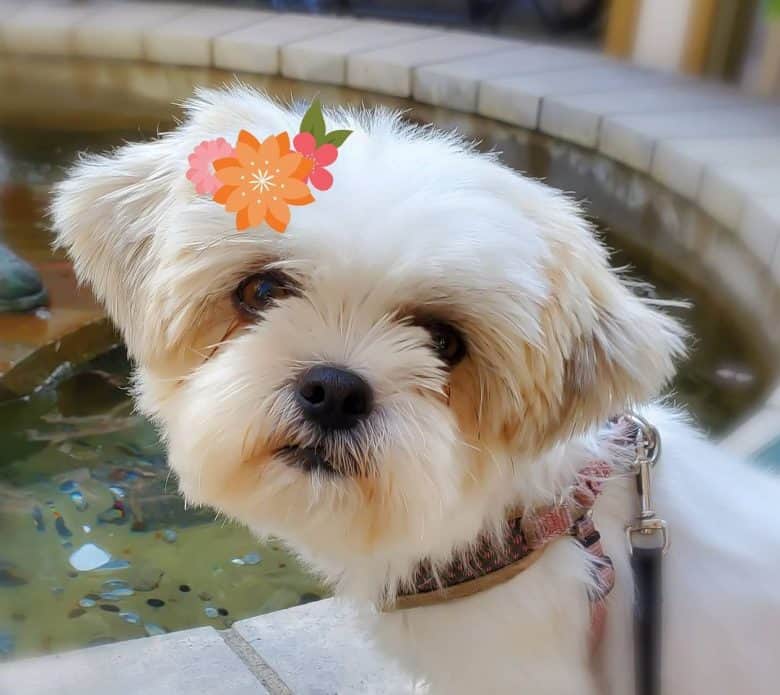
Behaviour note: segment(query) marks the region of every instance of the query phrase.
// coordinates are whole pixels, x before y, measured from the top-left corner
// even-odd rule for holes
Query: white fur
[[[653,399],[673,372],[673,359],[682,353],[682,333],[673,321],[632,294],[607,266],[606,255],[573,202],[435,130],[408,127],[390,113],[329,112],[328,126],[355,130],[331,168],[336,182],[311,205],[292,209],[292,223],[282,236],[263,226],[238,235],[222,207],[196,194],[185,176],[187,156],[201,140],[222,137],[232,142],[242,127],[261,138],[283,130],[296,133],[301,112],[288,110],[245,88],[203,93],[188,103],[189,117],[179,129],[152,143],[127,145],[109,156],[84,158],[57,189],[52,212],[59,241],[121,329],[137,366],[138,402],[162,429],[183,494],[193,503],[208,504],[263,534],[280,535],[345,597],[359,606],[378,644],[434,693],[628,694],[632,691],[631,580],[623,529],[636,511],[632,481],[617,474],[597,503],[594,516],[617,570],[617,586],[609,598],[607,635],[594,660],[589,650],[588,557],[572,540],[559,539],[536,564],[510,582],[470,598],[435,607],[381,615],[373,606],[405,585],[422,557],[442,564],[468,549],[480,532],[498,530],[509,507],[547,504],[569,484],[577,470],[595,457],[619,458],[600,430],[608,417]],[[651,405],[645,413],[660,429],[665,449],[654,479],[658,510],[669,522],[674,543],[665,563],[664,693],[711,695],[773,691],[780,677],[780,663],[774,655],[780,634],[780,482],[712,448],[669,409]],[[375,391],[377,408],[358,435],[330,437],[325,445],[334,464],[352,463],[360,472],[342,478],[291,468],[276,452],[287,443],[311,443],[319,436],[299,419],[291,387],[300,370],[319,362],[335,362],[361,373]],[[231,294],[242,278],[269,267],[284,271],[300,283],[302,296],[284,299],[258,322],[235,329]],[[448,374],[415,317],[449,320],[465,335],[468,356]]]

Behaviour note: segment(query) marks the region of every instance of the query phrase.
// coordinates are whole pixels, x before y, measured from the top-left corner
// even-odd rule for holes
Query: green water
[[[220,520],[209,510],[186,510],[166,467],[164,454],[153,428],[134,412],[126,391],[128,366],[122,350],[118,349],[76,370],[64,369],[59,381],[20,402],[0,404],[0,651],[26,654],[48,652],[208,624],[221,629],[242,618],[320,598],[325,592],[279,544],[259,544],[246,530]],[[89,543],[109,553],[114,568],[77,571],[70,562],[74,552]]]

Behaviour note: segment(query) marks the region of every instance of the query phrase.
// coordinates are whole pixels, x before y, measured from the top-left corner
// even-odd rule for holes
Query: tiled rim
[[[126,59],[241,70],[359,88],[477,114],[547,134],[599,152],[659,182],[717,219],[751,256],[755,273],[729,279],[735,287],[748,283],[768,322],[780,321],[780,104],[756,101],[725,88],[640,69],[593,54],[524,42],[519,40],[389,22],[166,3],[34,2],[0,0],[0,50],[7,52]],[[739,446],[743,452],[754,451],[767,443],[766,439]],[[776,399],[769,399],[765,407],[780,412]]]

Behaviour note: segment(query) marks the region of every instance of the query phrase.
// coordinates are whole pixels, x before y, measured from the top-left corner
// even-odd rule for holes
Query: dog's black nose
[[[373,393],[368,383],[354,372],[333,366],[321,365],[309,369],[300,376],[297,385],[297,399],[306,418],[324,428],[330,430],[348,429],[353,427],[370,413],[373,405]]]

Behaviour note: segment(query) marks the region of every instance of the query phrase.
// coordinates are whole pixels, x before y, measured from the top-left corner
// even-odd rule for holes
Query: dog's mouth
[[[295,445],[288,445],[278,450],[277,454],[283,457],[287,464],[307,472],[312,472],[317,471],[334,475],[341,475],[341,472],[334,467],[324,456],[323,452],[314,447],[307,447]]]

